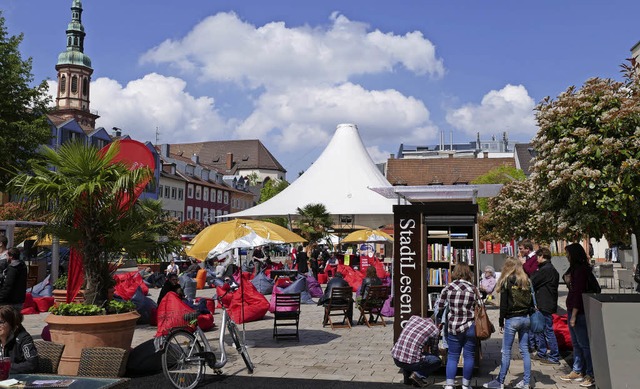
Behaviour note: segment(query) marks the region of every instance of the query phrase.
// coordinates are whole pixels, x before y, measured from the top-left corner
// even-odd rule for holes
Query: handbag
[[[545,325],[545,318],[543,314],[538,309],[534,290],[531,284],[531,290],[534,306],[534,312],[530,316],[530,330],[534,333],[540,333],[544,331]]]
[[[484,303],[480,297],[480,296],[476,289],[476,304],[474,310],[475,334],[477,339],[481,340],[485,340],[490,338],[491,334],[495,332],[495,328],[488,317]]]

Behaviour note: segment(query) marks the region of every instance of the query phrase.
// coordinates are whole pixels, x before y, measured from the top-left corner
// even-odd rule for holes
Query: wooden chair
[[[367,294],[364,297],[358,304],[358,308],[360,312],[360,317],[358,320],[358,324],[365,323],[369,328],[373,325],[379,325],[386,326],[384,319],[381,315],[381,311],[385,302],[389,295],[389,287],[387,286],[377,285],[379,286],[369,286]],[[379,319],[381,323],[377,323]]]
[[[273,338],[277,339],[282,338],[294,338],[299,341],[299,327],[301,296],[300,292],[293,294],[276,294],[275,297],[274,325],[273,330]],[[295,332],[288,331],[284,333],[278,331],[279,327],[295,327]]]
[[[351,328],[351,317],[353,306],[352,288],[348,286],[346,287],[336,287],[332,288],[329,300],[324,305],[325,311],[324,316],[323,327],[328,324],[330,324],[332,329],[335,327],[346,327]],[[338,325],[333,322],[332,317],[342,317],[342,323]]]
[[[38,353],[38,373],[43,374],[57,374],[59,365],[65,346],[65,345],[48,341],[40,340],[35,340],[34,343]]]
[[[82,349],[78,371],[78,376],[107,377],[113,378],[122,377],[125,372],[128,355],[128,351],[120,348],[108,347],[92,347]]]

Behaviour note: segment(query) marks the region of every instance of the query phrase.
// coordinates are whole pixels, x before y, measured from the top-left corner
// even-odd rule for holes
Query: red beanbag
[[[364,276],[360,272],[355,270],[348,266],[338,265],[338,271],[342,273],[344,280],[348,282],[354,292],[358,291],[362,283]]]
[[[194,311],[191,307],[186,304],[175,292],[168,292],[161,301],[157,311],[158,313],[157,317],[158,329],[155,336],[157,337],[167,335],[173,327],[179,327],[188,326],[188,324],[183,317],[186,313],[190,313]]]
[[[204,331],[209,331],[213,329],[214,327],[214,319],[212,314],[200,314],[197,319],[198,323],[198,326]]]
[[[235,291],[231,293],[232,297],[231,303],[228,308],[228,313],[233,320],[238,324],[260,320],[264,317],[269,308],[269,302],[255,287],[251,282],[244,281],[243,289],[239,288]]]
[[[33,300],[38,311],[41,312],[48,312],[48,309],[52,306],[53,306],[55,302],[53,297],[40,297],[38,298],[34,298]]]
[[[328,281],[328,276],[324,273],[318,273],[318,283],[321,284],[326,284]]]
[[[144,282],[141,275],[136,271],[132,271],[132,272],[114,275],[114,279],[116,280],[115,293],[123,299],[127,301],[131,300],[131,299],[139,286],[144,296],[148,295],[148,286]]]
[[[558,344],[559,350],[564,351],[568,351],[573,349],[572,343],[568,326],[567,318],[566,314],[562,315],[552,314],[553,322],[553,331],[556,336]]]
[[[39,314],[38,310],[34,307],[29,307],[27,308],[23,308],[21,311],[22,315],[28,315],[35,314]]]
[[[23,303],[23,309],[28,308],[32,308],[36,309],[36,313],[38,313],[34,300],[31,293],[26,293],[25,295],[25,299]]]

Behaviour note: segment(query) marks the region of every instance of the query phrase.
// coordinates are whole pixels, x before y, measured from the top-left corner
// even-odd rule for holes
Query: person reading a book
[[[0,307],[0,345],[1,357],[8,357],[11,364],[10,373],[33,373],[37,371],[38,365],[38,353],[31,336],[22,325],[23,318],[22,314],[11,306],[4,305]]]

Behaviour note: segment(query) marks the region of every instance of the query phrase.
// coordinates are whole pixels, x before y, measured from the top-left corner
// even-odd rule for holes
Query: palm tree
[[[9,184],[12,193],[21,197],[31,210],[36,212],[49,211],[50,220],[44,231],[66,241],[81,254],[85,278],[85,301],[100,305],[107,299],[107,292],[113,281],[110,271],[110,263],[120,257],[124,251],[134,255],[144,252],[152,252],[156,254],[165,248],[170,250],[174,242],[158,239],[158,235],[163,232],[163,225],[158,215],[162,208],[152,202],[138,202],[133,194],[152,179],[153,173],[149,168],[143,167],[131,169],[122,162],[112,162],[119,151],[119,142],[114,142],[105,151],[77,142],[63,144],[57,151],[44,146],[41,152],[44,159],[30,161],[31,174],[22,173],[14,177]]]
[[[304,237],[311,244],[323,238],[327,235],[327,230],[330,229],[333,223],[331,217],[324,204],[319,203],[315,204],[309,204],[301,208],[297,208],[298,215],[300,216],[299,227],[301,231],[300,235]]]

